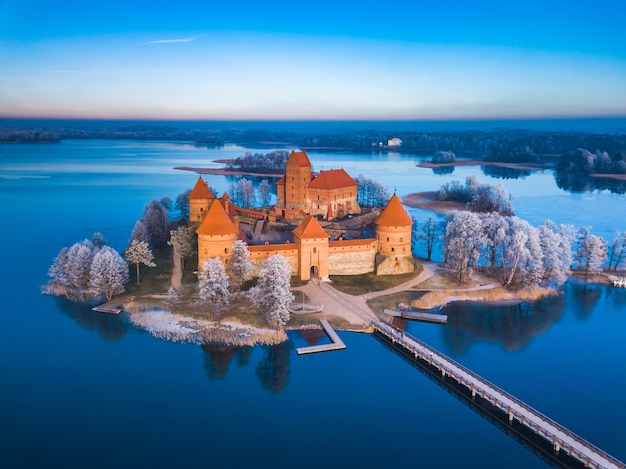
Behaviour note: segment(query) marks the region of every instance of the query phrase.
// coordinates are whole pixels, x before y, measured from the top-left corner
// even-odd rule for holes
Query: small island
[[[611,246],[588,230],[559,226],[548,221],[536,228],[514,216],[511,198],[501,186],[482,185],[474,178],[445,184],[439,192],[405,195],[404,203],[447,213],[445,223],[430,219],[418,225],[409,215],[399,197],[360,175],[356,180],[341,168],[314,173],[306,151],[292,151],[284,162],[284,172],[276,183],[277,203],[258,208],[250,205],[251,184],[240,184],[218,197],[200,175],[193,188],[172,200],[151,201],[135,225],[123,257],[107,245],[100,233],[61,251],[48,272],[51,279],[44,292],[94,304],[94,311],[114,314],[124,310],[133,324],[167,340],[234,345],[274,344],[287,340],[286,330],[321,329],[320,319],[340,330],[371,332],[373,323],[394,321],[397,317],[411,317],[410,311],[427,311],[453,301],[528,301],[559,293],[558,287],[574,272],[591,281],[609,281],[608,271],[619,285],[626,234],[617,235]],[[441,264],[431,260],[432,250],[440,243],[445,259]],[[412,254],[417,243],[426,245],[427,257],[419,260]],[[608,260],[607,273],[600,267]]]

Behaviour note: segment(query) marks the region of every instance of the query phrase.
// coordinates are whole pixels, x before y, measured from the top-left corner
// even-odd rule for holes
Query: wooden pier
[[[330,339],[332,343],[328,344],[317,345],[297,348],[296,351],[298,355],[308,354],[321,352],[338,350],[345,349],[346,346],[326,319],[321,319],[320,322],[324,330]]]
[[[574,461],[578,462],[585,467],[615,469],[625,469],[624,463],[618,460],[511,395],[419,340],[405,333],[393,325],[378,322],[374,324],[375,332],[378,336],[403,349],[415,360],[419,360],[438,370],[443,378],[449,377],[459,385],[464,386],[474,399],[477,395],[507,416],[510,425],[517,422],[548,442],[552,447],[555,453],[564,452]]]
[[[383,311],[387,314],[391,314],[400,318],[405,319],[418,320],[416,321],[443,324],[447,324],[448,317],[447,315],[428,313],[423,312],[405,311],[395,311],[386,309]]]
[[[128,301],[128,297],[124,296],[123,297],[119,297],[106,303],[96,306],[92,308],[93,311],[98,312],[117,315],[122,312],[122,305]]]

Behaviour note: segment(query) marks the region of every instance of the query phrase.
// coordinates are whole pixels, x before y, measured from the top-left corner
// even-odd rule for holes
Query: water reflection
[[[529,170],[516,169],[512,168],[489,165],[490,166],[481,166],[480,168],[482,172],[486,175],[494,178],[503,179],[514,179],[525,178],[531,175],[531,171]]]
[[[570,280],[568,287],[570,299],[573,303],[572,308],[577,318],[584,321],[590,317],[593,310],[601,297],[602,290],[606,287],[601,285],[593,284],[578,280]]]
[[[231,346],[222,344],[208,343],[201,346],[202,350],[205,352],[204,357],[203,367],[207,375],[211,381],[221,380],[225,378],[231,362],[234,357],[236,357],[236,362],[239,367],[244,367],[249,363],[252,353],[252,347],[246,346]]]
[[[572,173],[559,170],[555,171],[555,179],[557,186],[561,189],[573,192],[588,192],[598,190],[608,190],[613,193],[620,194],[626,193],[626,181],[609,177],[593,177],[588,175]]]
[[[565,310],[565,300],[563,294],[535,302],[526,302],[514,304],[501,304],[497,305],[480,303],[462,302],[453,302],[442,310],[443,314],[448,314],[448,325],[442,328],[444,339],[454,354],[461,355],[467,351],[471,345],[478,341],[485,341],[501,344],[507,351],[520,350],[524,348],[533,337],[544,333],[556,322],[561,318]]]
[[[287,387],[290,365],[290,352],[293,346],[291,341],[287,341],[280,344],[271,346],[265,346],[265,356],[259,363],[256,368],[255,373],[261,384],[262,388],[276,394],[281,392]]]
[[[129,325],[121,315],[117,315],[93,312],[92,305],[83,303],[73,302],[61,297],[54,297],[55,302],[59,310],[66,316],[72,319],[84,329],[97,331],[98,335],[106,342],[119,342],[128,331]]]
[[[455,168],[456,167],[451,165],[449,166],[442,166],[438,168],[432,168],[432,170],[433,174],[438,175],[448,175],[454,173]]]

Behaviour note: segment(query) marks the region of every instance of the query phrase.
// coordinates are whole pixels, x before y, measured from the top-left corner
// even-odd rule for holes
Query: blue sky
[[[514,4],[500,1],[387,2],[257,2],[239,1],[220,4],[209,2],[85,1],[0,0],[0,117],[33,117],[151,119],[250,119],[273,120],[306,119],[421,120],[626,116],[626,1],[559,2],[531,0]]]

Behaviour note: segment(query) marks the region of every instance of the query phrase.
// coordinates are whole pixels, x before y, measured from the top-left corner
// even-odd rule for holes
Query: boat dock
[[[614,469],[625,469],[625,464],[513,396],[416,338],[412,337],[393,325],[379,322],[374,324],[376,337],[393,348],[402,350],[408,359],[419,362],[441,374],[441,379],[460,387],[473,399],[480,399],[496,412],[502,415],[509,425],[518,424],[550,445],[555,455],[560,456],[566,455],[572,462],[588,467]]]
[[[112,314],[116,315],[122,312],[122,305],[128,301],[128,297],[120,297],[122,298],[117,298],[109,302],[96,306],[92,308],[93,311],[103,313]]]
[[[326,319],[321,319],[320,322],[325,332],[331,341],[331,344],[326,344],[303,347],[296,348],[296,351],[298,355],[308,354],[321,352],[338,350],[345,349],[346,347],[345,343],[341,340],[335,331],[330,324]]]
[[[444,324],[447,324],[448,315],[437,314],[421,312],[401,311],[386,309],[385,308],[384,313],[397,317],[425,322]]]

